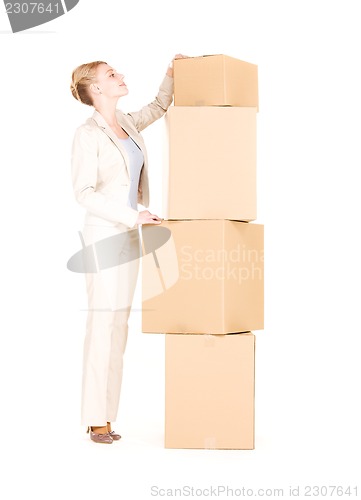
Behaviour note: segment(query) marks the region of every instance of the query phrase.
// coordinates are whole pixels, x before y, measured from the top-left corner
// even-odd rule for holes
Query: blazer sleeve
[[[128,113],[136,128],[139,132],[146,128],[149,125],[164,115],[171,104],[173,100],[174,84],[174,79],[166,74],[159,88],[159,91],[154,101],[140,109],[140,111]]]
[[[121,223],[130,228],[134,227],[139,214],[139,212],[128,206],[120,199],[116,196],[107,195],[97,190],[98,154],[98,143],[95,132],[88,125],[83,125],[77,129],[73,140],[71,165],[73,189],[77,202],[91,213],[107,220]]]

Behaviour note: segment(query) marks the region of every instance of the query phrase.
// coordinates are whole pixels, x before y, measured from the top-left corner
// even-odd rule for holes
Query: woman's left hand
[[[182,54],[176,54],[172,60],[168,67],[167,72],[166,74],[171,77],[173,77],[173,61],[177,59],[186,58],[190,57]]]

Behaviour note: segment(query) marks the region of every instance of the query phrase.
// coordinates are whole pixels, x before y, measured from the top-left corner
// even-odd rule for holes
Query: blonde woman
[[[148,162],[146,148],[141,134],[142,130],[165,114],[173,99],[173,74],[172,63],[168,68],[155,100],[138,111],[127,114],[116,108],[119,98],[128,94],[125,78],[106,62],[98,61],[80,65],[72,73],[71,92],[78,101],[94,108],[93,116],[76,130],[72,150],[72,182],[76,199],[86,211],[82,234],[84,246],[93,246],[97,272],[85,272],[88,306],[83,358],[81,421],[86,427],[93,442],[110,444],[122,437],[110,428],[117,416],[122,379],[123,359],[128,333],[128,320],[137,279],[140,253],[138,226],[142,224],[161,224],[161,218],[147,210],[138,211],[137,202],[149,207]],[[99,254],[101,246],[93,244],[105,241],[117,246],[112,251],[118,252],[120,265],[99,265],[107,257]],[[184,57],[179,54],[175,58]]]

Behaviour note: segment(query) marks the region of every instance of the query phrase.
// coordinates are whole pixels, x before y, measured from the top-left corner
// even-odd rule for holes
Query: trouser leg
[[[139,269],[139,259],[132,258],[121,265],[86,275],[86,279],[88,298],[88,312],[83,360],[82,404],[81,417],[83,425],[102,426],[116,419],[119,402],[123,370],[123,357],[126,346],[128,333],[128,321]],[[121,249],[122,255],[127,252],[133,257],[139,249],[139,241],[137,234],[133,232],[127,242]],[[88,230],[86,234],[88,242],[95,236]]]
[[[111,344],[109,361],[107,385],[107,412],[106,416],[107,422],[112,422],[116,421],[119,404],[122,381],[123,373],[124,354],[126,346],[128,334],[128,319],[130,311],[130,306],[127,310],[115,312],[115,319],[112,330],[111,339]]]

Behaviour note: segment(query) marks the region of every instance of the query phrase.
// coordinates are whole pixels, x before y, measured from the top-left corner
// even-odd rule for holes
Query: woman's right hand
[[[169,65],[167,69],[167,70],[166,74],[171,77],[173,77],[174,76],[173,71],[173,64],[174,60],[184,58],[188,58],[190,57],[182,54],[176,54]]]
[[[156,215],[151,213],[147,210],[143,211],[139,212],[138,218],[136,222],[136,224],[160,224],[163,220]]]

